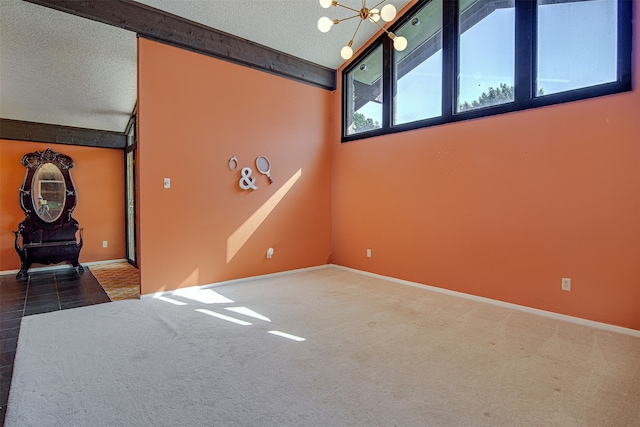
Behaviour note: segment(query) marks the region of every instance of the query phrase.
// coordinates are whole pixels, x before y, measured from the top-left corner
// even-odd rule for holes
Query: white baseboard
[[[58,264],[54,265],[29,268],[28,273],[36,272],[42,272],[58,270],[72,268],[71,264]],[[96,261],[88,262],[81,262],[80,264],[83,266],[88,266],[121,262],[126,262],[126,259],[117,259],[113,260]],[[0,271],[0,275],[16,274],[20,271],[18,268],[14,270],[8,270]]]
[[[449,295],[513,309],[572,323],[632,336],[640,339],[640,330],[632,329],[590,320],[557,313],[492,299],[469,294],[391,277],[333,264],[317,266],[274,273],[231,280],[181,289],[201,289],[217,287],[246,282],[259,279],[278,277],[305,271],[310,271],[329,268],[334,268],[362,275],[391,281],[400,284],[441,293]],[[174,290],[141,295],[141,299],[173,294]]]
[[[330,266],[343,270],[367,276],[386,280],[401,284],[425,289],[436,292],[499,306],[518,310],[563,321],[632,336],[640,339],[640,330],[632,329],[590,320],[557,313],[492,299],[450,290],[433,286],[377,274],[337,265]]]
[[[178,289],[183,292],[186,289],[204,289],[230,285],[233,284],[242,283],[260,279],[279,277],[301,272],[317,270],[329,268],[334,265],[326,264],[325,265],[315,266],[298,269],[279,272],[262,275],[246,277],[246,278],[233,279],[225,281],[202,285],[187,287]],[[171,295],[177,290],[170,290],[146,294],[141,295],[140,299],[151,298],[166,295]]]

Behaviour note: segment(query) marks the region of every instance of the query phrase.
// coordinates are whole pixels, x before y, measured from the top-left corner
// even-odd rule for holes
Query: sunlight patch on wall
[[[300,169],[258,209],[227,239],[227,264],[231,261],[239,251],[284,197],[301,176],[302,171]]]
[[[200,283],[198,283],[199,277],[199,268],[197,268],[178,285],[178,288],[183,288],[187,287],[196,286]]]

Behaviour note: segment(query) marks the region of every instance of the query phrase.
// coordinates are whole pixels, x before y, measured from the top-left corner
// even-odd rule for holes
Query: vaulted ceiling
[[[0,120],[0,137],[10,137],[9,128],[23,122],[123,133],[136,103],[136,34],[186,46],[213,56],[234,58],[239,62],[254,61],[255,52],[261,52],[261,62],[254,66],[328,89],[335,83],[335,70],[344,62],[338,53],[354,34],[358,19],[343,22],[324,35],[317,29],[316,22],[323,15],[337,20],[353,14],[342,8],[323,9],[316,0],[5,0],[0,2]],[[353,46],[355,51],[377,32],[377,26],[365,21],[357,33]],[[342,4],[357,9],[362,7],[363,0],[343,0]],[[408,0],[387,0],[399,10],[408,4]],[[38,130],[27,130],[22,123],[20,132],[33,136]]]

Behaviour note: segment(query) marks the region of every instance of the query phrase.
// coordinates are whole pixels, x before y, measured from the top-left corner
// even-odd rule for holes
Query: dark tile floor
[[[84,273],[79,274],[70,266],[68,269],[51,270],[44,272],[31,273],[28,280],[17,280],[14,275],[0,275],[0,425],[4,423],[11,379],[21,321],[22,317],[59,310],[109,302],[109,297],[99,283],[86,267]]]

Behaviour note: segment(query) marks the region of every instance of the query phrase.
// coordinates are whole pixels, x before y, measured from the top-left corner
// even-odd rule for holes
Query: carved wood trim
[[[61,144],[87,146],[105,148],[124,149],[126,146],[126,134],[117,132],[105,131],[48,124],[5,119],[0,119],[0,139],[27,141]]]

